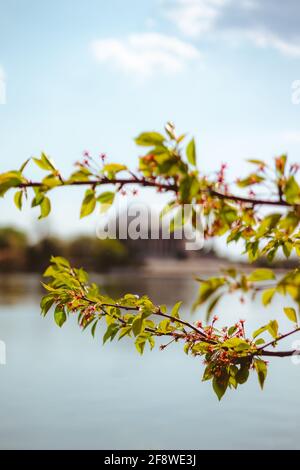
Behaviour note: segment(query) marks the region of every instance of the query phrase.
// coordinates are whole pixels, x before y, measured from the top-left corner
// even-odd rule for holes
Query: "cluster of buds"
[[[97,308],[93,305],[88,306],[83,312],[85,316],[90,316],[90,315],[95,313],[96,309]]]
[[[89,151],[85,150],[84,152],[83,150],[83,160],[81,164],[81,165],[85,166],[89,166],[90,165],[90,161],[92,158],[90,155]]]
[[[222,165],[221,163],[221,167],[217,174],[217,181],[218,183],[223,185],[225,181],[225,171],[227,168],[227,164],[223,163]]]
[[[84,150],[82,154],[82,161],[79,161],[75,162],[75,165],[81,167],[83,166],[88,167],[93,167],[94,170],[100,170],[100,168],[97,162],[93,158],[88,150]],[[107,158],[105,153],[101,153],[100,152],[99,157],[103,164],[106,159]]]
[[[96,311],[96,307],[94,305],[90,305],[83,311],[83,315],[82,319],[80,323],[80,326],[83,327],[88,323],[94,319],[94,315]]]

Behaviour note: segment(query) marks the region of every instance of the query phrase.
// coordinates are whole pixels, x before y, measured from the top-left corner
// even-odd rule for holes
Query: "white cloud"
[[[297,42],[285,40],[273,34],[262,31],[248,31],[248,37],[253,41],[256,46],[263,48],[272,48],[278,51],[287,56],[296,57],[300,57],[300,41]]]
[[[227,0],[177,0],[172,6],[168,5],[165,13],[166,17],[170,20],[186,35],[196,37],[211,30],[220,14],[220,10]]]
[[[162,72],[167,73],[173,73],[182,70],[188,62],[199,59],[200,54],[197,48],[191,44],[170,36],[153,32],[149,33],[133,34],[122,40],[110,38],[95,40],[91,45],[92,51],[95,57],[99,62],[111,64],[124,71],[132,73],[139,77],[148,77],[151,75]]]
[[[299,31],[300,15],[300,0],[285,0],[284,9],[280,2],[271,0],[177,0],[173,2],[165,1],[164,15],[184,34],[195,38],[204,36],[209,39],[214,38],[231,41],[234,36],[238,41],[247,40],[257,47],[264,48],[272,48],[284,55],[295,57],[300,57],[300,35]]]

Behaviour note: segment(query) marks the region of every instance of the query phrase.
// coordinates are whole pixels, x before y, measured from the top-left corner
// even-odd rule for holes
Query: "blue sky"
[[[52,156],[65,173],[69,172],[85,148],[96,154],[106,151],[110,160],[124,162],[135,169],[139,151],[131,140],[141,131],[162,128],[166,121],[173,120],[180,131],[195,135],[197,141],[199,168],[205,172],[218,168],[221,162],[228,162],[232,178],[247,170],[244,159],[252,157],[270,159],[277,154],[287,151],[293,161],[299,161],[300,133],[300,106],[291,103],[291,84],[300,77],[300,37],[298,33],[300,20],[300,6],[296,0],[287,0],[283,6],[279,0],[126,0],[51,0],[2,0],[0,23],[0,68],[5,78],[7,103],[0,106],[0,172],[19,166],[27,158],[43,150]],[[49,226],[53,232],[67,235],[75,231],[94,230],[95,218],[78,221],[80,195],[71,190],[58,193],[54,196],[53,211],[50,220],[37,228],[34,211],[26,210],[21,214],[12,208],[11,197],[0,201],[0,224],[13,223],[36,231]],[[142,196],[152,200],[152,192]]]

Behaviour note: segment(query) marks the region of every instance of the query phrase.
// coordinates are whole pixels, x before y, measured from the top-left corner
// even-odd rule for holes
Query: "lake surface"
[[[0,449],[246,449],[299,449],[300,419],[300,367],[293,364],[290,358],[271,360],[264,392],[260,390],[254,372],[246,385],[235,391],[229,391],[220,403],[212,391],[210,383],[201,383],[203,367],[201,360],[185,356],[181,344],[174,344],[162,352],[157,349],[139,356],[130,341],[114,342],[103,347],[100,335],[93,339],[89,332],[81,332],[73,320],[60,329],[55,325],[51,314],[44,320],[39,313],[39,293],[36,288],[38,278],[0,278],[0,340],[5,341],[7,349],[7,364],[0,366]],[[122,294],[128,291],[135,293],[148,293],[159,303],[173,304],[183,299],[185,316],[190,317],[190,306],[197,292],[197,284],[192,280],[143,278],[139,276],[109,276],[107,288],[111,293]],[[217,313],[224,324],[246,317],[249,331],[272,318],[280,319],[281,331],[288,331],[290,325],[283,319],[282,306],[290,304],[279,298],[268,310],[261,307],[258,299],[252,304],[241,305],[237,298],[229,297],[221,303]],[[192,320],[203,317],[204,312],[200,311]],[[291,339],[283,346],[289,348],[295,339]]]

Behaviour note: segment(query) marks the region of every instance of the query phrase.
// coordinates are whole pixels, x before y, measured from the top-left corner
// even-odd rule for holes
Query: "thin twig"
[[[264,350],[265,348],[269,346],[273,346],[279,341],[286,338],[287,337],[299,331],[300,331],[300,327],[298,327],[298,328],[278,337],[279,338],[274,339],[268,343],[264,345],[259,348],[258,347],[258,351]]]

